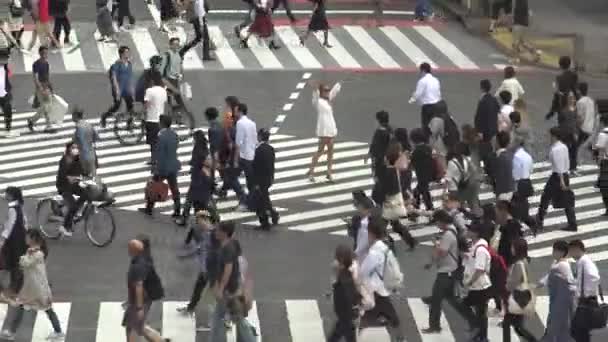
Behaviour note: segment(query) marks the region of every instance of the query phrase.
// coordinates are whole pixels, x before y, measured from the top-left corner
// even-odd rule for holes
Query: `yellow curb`
[[[540,60],[538,64],[555,68],[559,67],[558,63],[560,55],[572,55],[574,50],[574,44],[572,39],[560,37],[550,38],[537,38],[533,37],[528,41],[536,48],[541,50],[542,52]],[[510,52],[512,52],[512,48],[513,38],[511,32],[507,31],[500,31],[491,34],[491,38],[500,46]],[[535,56],[525,51],[521,56],[521,59],[530,62],[534,62]],[[557,49],[560,53],[555,53]]]

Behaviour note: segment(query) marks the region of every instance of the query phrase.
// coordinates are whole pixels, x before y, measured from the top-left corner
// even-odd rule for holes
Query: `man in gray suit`
[[[80,159],[81,165],[85,174],[91,177],[96,177],[96,170],[98,165],[95,147],[95,142],[101,139],[92,125],[85,120],[83,118],[84,113],[82,109],[77,107],[72,112],[72,120],[74,121],[75,125],[74,141],[78,147],[80,152]]]
[[[167,180],[174,203],[174,208],[173,217],[180,217],[180,195],[177,180],[178,173],[181,168],[181,164],[177,156],[177,151],[179,143],[178,135],[171,128],[172,118],[166,115],[161,115],[159,120],[161,129],[158,135],[158,139],[155,154],[153,158],[154,162],[152,169],[152,173],[154,181],[162,181]],[[145,207],[139,210],[150,216],[155,203],[148,199]]]

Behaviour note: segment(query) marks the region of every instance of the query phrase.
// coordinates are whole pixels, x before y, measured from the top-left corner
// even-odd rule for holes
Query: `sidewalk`
[[[550,67],[558,67],[557,62],[560,55],[569,55],[573,57],[580,69],[593,73],[608,73],[608,18],[608,0],[528,0],[532,13],[529,37],[533,45],[542,51],[543,55],[539,64]],[[488,35],[486,29],[488,21],[478,17],[470,15],[468,10],[455,4],[455,0],[435,0],[436,5],[440,6],[450,13],[460,18],[469,29],[482,34]],[[499,30],[498,32],[489,36],[505,53],[511,53],[512,34],[507,30]],[[523,60],[532,61],[532,56],[524,56]],[[575,36],[582,38],[576,41]]]

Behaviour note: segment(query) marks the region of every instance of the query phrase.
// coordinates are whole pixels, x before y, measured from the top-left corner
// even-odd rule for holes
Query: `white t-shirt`
[[[158,123],[160,116],[164,113],[165,107],[167,100],[167,92],[165,88],[161,86],[153,86],[146,90],[144,98],[144,102],[147,103],[146,121],[150,122],[154,122]]]
[[[470,287],[469,290],[475,291],[487,289],[491,286],[491,281],[489,277],[491,262],[491,257],[488,250],[488,243],[483,239],[479,239],[471,248],[467,258],[465,259],[464,266],[465,267],[464,274],[465,283],[469,281],[477,270],[484,270],[484,274],[479,277]]]

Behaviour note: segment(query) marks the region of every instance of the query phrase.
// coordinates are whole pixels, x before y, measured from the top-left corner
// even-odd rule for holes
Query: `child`
[[[45,260],[48,254],[48,249],[46,243],[39,230],[32,229],[27,231],[26,235],[27,251],[20,259],[19,263],[24,273],[24,282],[17,299],[18,306],[12,321],[8,323],[8,328],[4,330],[0,334],[0,338],[14,341],[16,332],[21,323],[23,316],[25,310],[41,310],[45,311],[52,325],[54,331],[49,335],[47,339],[58,339],[66,337],[63,333],[57,316],[52,307],[52,294],[49,286],[46,269]]]

